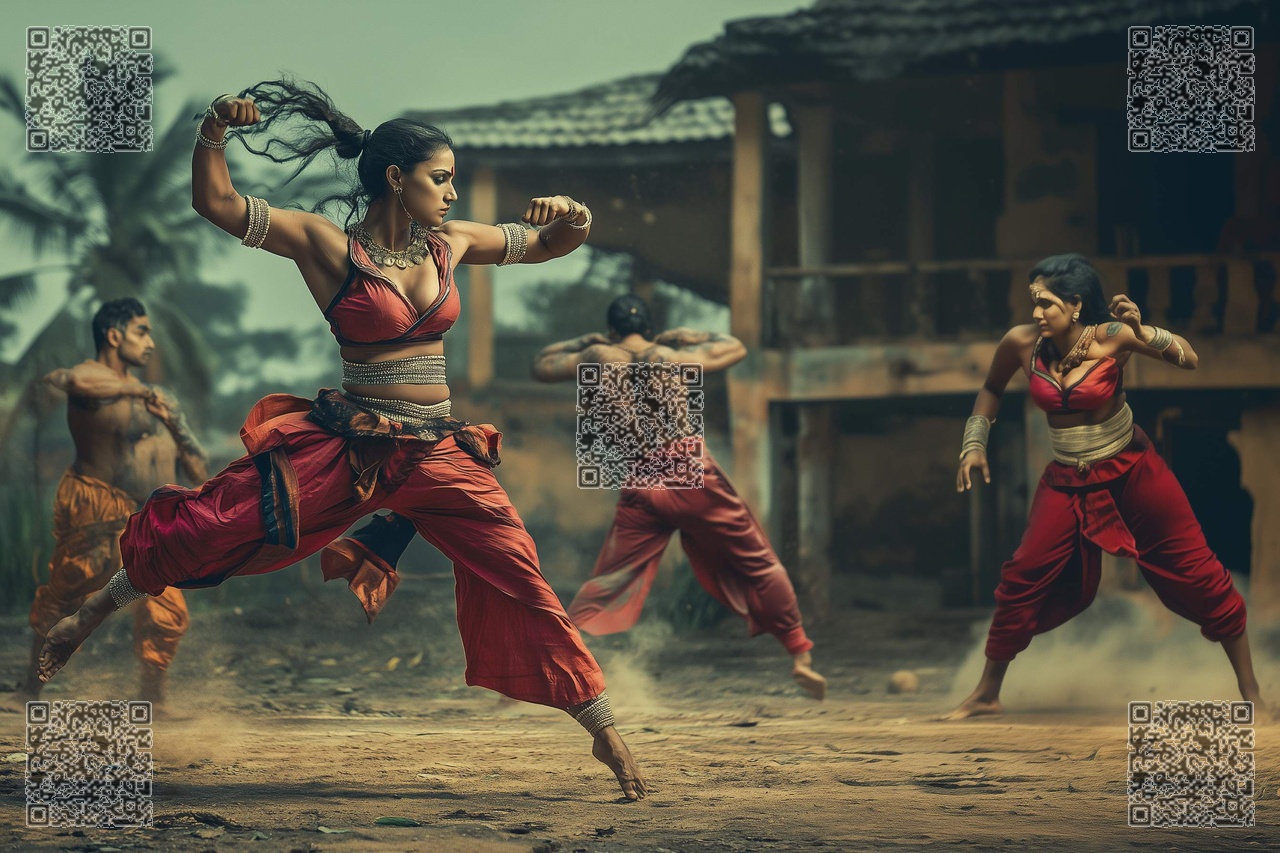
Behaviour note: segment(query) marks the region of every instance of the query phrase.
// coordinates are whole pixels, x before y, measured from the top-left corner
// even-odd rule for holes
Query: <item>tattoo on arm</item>
[[[1118,321],[1113,321],[1107,325],[1106,330],[1108,337],[1113,337],[1119,334],[1124,325]]]

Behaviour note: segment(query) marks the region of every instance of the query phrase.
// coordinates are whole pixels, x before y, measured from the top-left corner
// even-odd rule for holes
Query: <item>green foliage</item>
[[[0,552],[0,608],[7,613],[23,613],[29,608],[36,588],[47,580],[47,565],[52,555],[53,541],[50,534],[51,522],[45,503],[36,496],[33,489],[9,487],[0,493],[0,539],[5,546]]]
[[[671,584],[662,594],[659,600],[654,602],[657,613],[677,630],[690,631],[700,630],[717,625],[730,613],[701,586],[688,563],[683,561],[676,571]]]

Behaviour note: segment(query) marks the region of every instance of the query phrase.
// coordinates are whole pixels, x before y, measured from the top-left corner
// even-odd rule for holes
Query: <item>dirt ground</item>
[[[464,686],[448,577],[408,577],[375,625],[367,626],[346,590],[312,588],[274,606],[198,608],[173,670],[172,707],[190,719],[155,722],[155,828],[132,830],[42,830],[23,825],[24,727],[19,715],[0,714],[0,847],[7,850],[308,851],[860,851],[1115,850],[1252,851],[1280,848],[1280,726],[1256,729],[1257,826],[1239,829],[1140,830],[1126,826],[1126,698],[1235,698],[1224,656],[1189,626],[1172,624],[1129,602],[1101,604],[1058,634],[1039,639],[1011,670],[1004,717],[948,724],[931,720],[965,693],[980,667],[979,629],[987,612],[918,608],[907,612],[844,605],[815,632],[815,661],[831,681],[828,700],[815,703],[790,684],[785,655],[768,636],[749,640],[736,619],[690,635],[650,622],[628,635],[590,640],[608,675],[621,730],[647,775],[653,793],[643,803],[619,803],[612,775],[590,757],[587,735],[559,711],[500,703],[494,693]],[[134,685],[130,619],[117,617],[71,661],[44,699],[128,698]],[[0,684],[16,676],[27,646],[23,619],[0,622]],[[1254,642],[1265,689],[1280,697],[1277,634],[1259,629]],[[892,671],[914,670],[920,692],[894,695],[885,689]],[[418,827],[379,826],[382,817],[412,818]]]

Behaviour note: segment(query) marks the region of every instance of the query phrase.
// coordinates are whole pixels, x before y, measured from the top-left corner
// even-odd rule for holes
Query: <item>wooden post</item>
[[[465,312],[469,326],[467,371],[470,390],[486,387],[492,381],[494,369],[493,302],[493,267],[476,265],[469,269],[468,305]],[[484,223],[494,223],[497,219],[497,180],[493,167],[482,167],[475,169],[472,183],[470,209],[473,220]]]
[[[832,475],[836,434],[833,409],[830,404],[817,403],[802,406],[799,415],[799,434],[797,444],[798,482],[798,563],[795,574],[796,585],[804,603],[804,610],[815,621],[822,621],[829,613],[833,498],[833,484]]]
[[[1218,269],[1215,264],[1196,264],[1195,275],[1193,314],[1190,325],[1192,331],[1198,333],[1214,333],[1218,331],[1217,320],[1213,312],[1218,299]]]
[[[1223,332],[1228,335],[1253,335],[1257,330],[1259,306],[1259,299],[1255,284],[1254,265],[1251,261],[1234,260],[1227,263],[1227,299],[1224,313]]]
[[[830,404],[814,403],[800,407],[797,464],[798,563],[795,576],[806,614],[820,622],[827,614],[831,576],[832,457],[835,443],[834,412]],[[830,263],[831,225],[831,181],[833,142],[832,109],[829,103],[799,106],[794,110],[798,134],[797,190],[800,264],[807,267],[820,267]],[[799,340],[780,340],[779,346],[828,346],[835,343],[835,303],[830,280],[823,275],[803,279],[799,293],[799,328],[793,329]]]
[[[830,103],[798,106],[793,112],[796,120],[798,141],[797,173],[798,243],[800,265],[804,267],[824,266],[830,262],[832,204],[831,185],[833,141],[832,110]],[[797,310],[794,315],[799,321],[799,327],[788,330],[801,337],[801,343],[818,346],[834,344],[835,340],[835,302],[830,280],[823,276],[812,276],[800,281]],[[792,341],[781,341],[782,346],[792,345]]]
[[[1148,280],[1149,284],[1147,297],[1146,324],[1167,327],[1169,323],[1169,309],[1172,301],[1170,275],[1170,269],[1166,266],[1155,266],[1148,269]]]
[[[933,138],[927,134],[912,137],[908,194],[908,211],[907,256],[909,261],[916,262],[933,259],[935,255],[935,154]],[[934,318],[937,307],[933,294],[935,280],[933,276],[916,272],[909,277],[909,295],[908,306],[909,333],[930,338],[934,333],[936,324]]]
[[[1270,406],[1242,411],[1240,430],[1229,433],[1228,440],[1240,455],[1243,486],[1253,498],[1252,539],[1249,614],[1252,619],[1268,620],[1280,617],[1280,455],[1274,451],[1280,439],[1280,407]]]
[[[730,308],[732,333],[750,350],[761,346],[761,296],[764,266],[763,249],[764,245],[765,163],[768,143],[766,108],[760,92],[743,92],[735,96],[735,132],[733,144],[733,174],[731,220]]]
[[[763,384],[764,354],[761,350],[762,306],[761,302],[764,268],[766,177],[768,130],[765,100],[759,91],[735,94],[735,133],[733,143],[733,175],[731,216],[730,317],[731,333],[747,347],[749,356],[727,373],[734,464],[733,477],[737,489],[760,518],[767,518],[770,506],[770,464],[768,398]]]

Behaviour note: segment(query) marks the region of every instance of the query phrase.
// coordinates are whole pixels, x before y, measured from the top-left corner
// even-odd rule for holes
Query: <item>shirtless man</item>
[[[671,535],[680,530],[682,547],[700,584],[720,603],[746,619],[750,634],[772,633],[792,657],[792,676],[816,700],[825,697],[826,680],[812,668],[812,642],[806,637],[792,584],[763,530],[702,441],[686,423],[676,427],[681,436],[654,451],[661,456],[682,453],[702,460],[703,488],[623,488],[613,522],[590,577],[568,607],[569,616],[582,631],[598,635],[625,631],[636,623]],[[677,328],[652,337],[649,307],[639,296],[625,294],[610,305],[606,317],[608,335],[594,334],[546,347],[536,358],[532,375],[544,383],[577,379],[579,365],[598,363],[700,364],[706,374],[726,370],[746,356],[745,346],[731,335]]]
[[[701,585],[716,599],[746,620],[751,634],[772,633],[793,658],[792,674],[797,683],[815,699],[825,697],[826,680],[812,668],[811,643],[805,633],[792,584],[762,529],[701,441],[685,423],[676,425],[677,436],[654,452],[669,465],[673,454],[702,459],[703,488],[623,488],[612,525],[592,573],[567,610],[578,629],[597,635],[627,631],[637,621],[671,535],[679,529],[683,548]],[[650,340],[650,310],[641,298],[629,294],[614,301],[607,312],[608,335],[594,333],[546,347],[536,358],[532,375],[541,382],[575,380],[580,364],[623,363],[700,363],[706,373],[725,370],[747,355],[744,346],[732,336],[681,328],[670,330]],[[414,535],[413,525],[393,514],[376,517],[349,537],[331,544],[322,557],[326,577],[350,576],[354,570],[395,576],[395,564]]]
[[[92,319],[97,358],[50,373],[44,381],[68,395],[68,423],[76,449],[76,459],[60,481],[54,507],[55,550],[50,565],[50,582],[37,589],[29,620],[35,634],[27,674],[17,690],[0,699],[0,710],[24,712],[26,702],[37,698],[42,685],[36,674],[36,658],[52,625],[76,611],[89,595],[102,587],[121,566],[118,538],[130,514],[158,487],[175,481],[179,466],[190,481],[199,483],[207,479],[206,455],[189,431],[180,408],[170,395],[131,376],[130,369],[147,365],[156,348],[144,307],[137,299],[126,298],[106,302]],[[180,590],[169,588],[162,595],[135,603],[135,652],[140,660],[140,698],[162,707],[165,694],[165,674],[188,623],[188,612]]]

